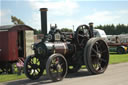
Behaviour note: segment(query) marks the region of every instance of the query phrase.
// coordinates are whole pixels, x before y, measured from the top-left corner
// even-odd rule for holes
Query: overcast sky
[[[0,25],[5,25],[12,24],[11,21],[11,15],[16,16],[16,17],[21,19],[24,23],[34,28],[39,29],[41,28],[40,21],[40,13],[39,9],[44,7],[47,8],[48,8],[48,28],[50,24],[55,24],[55,22],[58,26],[58,28],[66,27],[70,28],[74,25],[76,30],[78,25],[83,24],[88,24],[89,22],[93,22],[95,26],[99,25],[110,24],[128,24],[128,0],[88,0],[0,0]]]

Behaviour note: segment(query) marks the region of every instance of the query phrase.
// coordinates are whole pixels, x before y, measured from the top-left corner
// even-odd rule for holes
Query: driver
[[[91,32],[91,36],[94,37],[93,32],[93,22],[91,22],[90,21],[89,26]]]

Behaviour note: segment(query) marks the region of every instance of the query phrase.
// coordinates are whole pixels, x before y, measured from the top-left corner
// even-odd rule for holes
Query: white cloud
[[[29,20],[27,20],[29,21],[25,23],[28,25],[29,25],[35,29],[40,29],[41,25],[41,19],[40,21],[41,17],[40,19],[40,13],[35,12],[32,14],[32,18]]]
[[[128,14],[128,10],[122,10],[118,12],[121,14]]]
[[[82,24],[86,24],[81,20],[79,20],[68,18],[70,19],[66,18],[68,19],[58,20],[56,22],[58,26],[60,28],[58,29],[63,28],[68,28],[73,29],[73,25],[74,25],[74,29],[75,31],[77,27]]]
[[[60,19],[53,20],[49,19],[50,18],[48,16],[49,21],[48,19],[48,21],[47,25],[48,23],[47,27],[48,25],[48,30],[50,30],[50,24],[55,25],[56,23],[59,29],[61,28],[68,27],[66,28],[71,28],[72,30],[74,24],[76,30],[76,27],[82,23],[84,22],[82,22],[78,20],[79,21],[72,19],[70,19],[66,18],[62,20]],[[38,12],[34,12],[32,16],[31,20],[29,20],[26,24],[31,26],[32,27],[36,29],[41,29],[41,22],[40,13]]]
[[[58,23],[59,27],[67,27],[72,28],[72,25],[74,25],[76,30],[77,26],[81,25],[82,24],[87,24],[87,26],[89,22],[94,22],[94,26],[101,25],[99,24],[103,25],[110,24],[115,24],[116,25],[120,23],[121,24],[128,24],[128,10],[120,10],[116,11],[93,11],[95,12],[90,15],[89,14],[85,16],[82,17],[81,15],[80,18],[76,20],[74,17],[74,19],[68,18],[70,19],[63,19],[61,23],[61,20],[55,21]]]
[[[60,17],[67,16],[67,17],[72,16],[76,12],[77,8],[79,8],[79,6],[78,5],[77,2],[74,1],[71,1],[71,0],[65,0],[65,1],[62,1],[62,0],[59,1],[52,1],[52,0],[43,0],[43,1],[42,0],[29,0],[30,5],[33,9],[32,17],[31,20],[29,20],[27,24],[33,27],[33,28],[40,29],[41,26],[40,22],[41,23],[41,20],[40,20],[40,14],[39,11],[36,11],[39,10],[40,8],[48,8],[48,31],[50,27],[50,24],[55,24],[56,23],[58,25],[59,28],[61,28],[64,27],[66,23],[69,24],[69,26],[72,26],[74,24],[72,23],[73,20],[70,20],[69,19],[67,20],[67,19],[61,20],[57,18],[56,20],[55,17],[59,17],[60,16]],[[69,24],[69,21],[70,21],[70,24]],[[71,23],[72,25],[70,25]],[[31,24],[30,23],[31,23]]]
[[[115,25],[120,23],[123,24],[128,24],[128,20],[126,20],[126,16],[128,18],[127,14],[128,16],[128,10],[119,10],[117,11],[98,11],[97,13],[97,11],[90,15],[84,17],[84,20],[88,22],[90,22],[90,21],[95,23],[95,25],[98,25],[103,24],[101,25],[108,24],[115,24]]]
[[[11,10],[7,9],[3,9],[5,10],[1,10],[0,15],[0,25],[5,25],[12,24],[11,21]]]
[[[48,31],[49,29],[50,24],[57,24],[58,26],[58,28],[62,28],[65,27],[70,28],[72,29],[74,24],[75,28],[76,31],[77,26],[78,26],[82,24],[87,24],[87,26],[89,22],[94,22],[95,27],[96,25],[100,25],[101,23],[101,25],[110,24],[115,24],[115,25],[120,23],[123,24],[128,24],[128,18],[127,14],[128,16],[128,11],[126,10],[119,10],[121,11],[117,10],[119,11],[93,11],[95,12],[90,15],[89,14],[85,16],[80,16],[80,18],[76,19],[77,18],[66,17],[68,18],[63,18],[63,20],[58,18],[56,19],[54,18],[53,20],[52,17],[50,19],[48,15]],[[40,22],[41,24],[40,19],[40,13],[38,12],[36,12],[34,13],[33,14],[32,20],[30,20],[29,25],[31,22],[32,27],[36,28],[37,26],[39,30],[41,26]]]
[[[102,23],[106,24],[109,24],[113,22],[114,24],[113,20],[114,21],[120,18],[120,16],[118,15],[112,14],[112,12],[108,11],[99,11],[101,12],[96,12],[91,15],[86,16],[83,18],[87,21],[91,21],[99,25],[100,24],[104,24]]]
[[[68,15],[69,16],[73,14],[79,6],[78,5],[75,1],[68,0],[62,1],[56,1],[42,0],[44,1],[38,0],[29,0],[30,3],[33,9],[39,10],[41,8],[48,8],[50,10],[50,14],[53,15],[59,16]]]
[[[109,11],[111,10],[107,11],[106,10],[102,11],[97,11],[97,9],[94,10],[92,14],[90,14],[86,13],[85,16],[78,16],[81,17],[76,19],[76,17],[72,18],[71,16],[74,16],[74,13],[75,15],[78,9],[79,8],[80,8],[79,4],[74,0],[64,0],[66,1],[62,0],[58,1],[46,0],[29,0],[30,6],[33,8],[34,12],[32,16],[33,16],[31,20],[28,22],[31,22],[31,24],[32,27],[40,29],[41,25],[40,24],[40,15],[39,11],[36,10],[39,10],[41,8],[48,8],[49,12],[48,10],[48,29],[50,24],[55,24],[55,23],[57,24],[59,28],[65,27],[72,28],[73,24],[75,26],[75,30],[76,29],[78,25],[83,24],[88,24],[90,22],[94,22],[95,27],[96,25],[113,24],[120,24],[118,23],[124,24],[128,24],[128,20],[125,20],[128,18],[127,14],[128,16],[128,10],[121,10]],[[57,18],[60,17],[61,17],[61,19]],[[30,23],[28,23],[29,24],[30,26]],[[65,18],[66,17],[68,18]]]

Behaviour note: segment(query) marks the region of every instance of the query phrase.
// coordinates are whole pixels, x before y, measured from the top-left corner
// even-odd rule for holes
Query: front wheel
[[[41,77],[42,73],[43,75],[44,67],[43,68],[42,63],[41,58],[37,57],[34,56],[36,55],[31,55],[33,56],[28,56],[26,60],[25,61],[24,66],[24,70],[25,74],[29,79],[34,80],[35,80]]]
[[[87,43],[84,50],[84,61],[87,68],[89,72],[91,72],[93,74],[98,74],[103,73],[106,69],[108,65],[109,61],[109,53],[107,43],[106,45],[105,41],[100,38],[91,38]]]
[[[67,62],[63,55],[59,54],[55,53],[57,54],[52,54],[48,59],[47,63],[46,64],[46,70],[49,77],[52,81],[60,81],[61,80],[66,76],[68,67]]]

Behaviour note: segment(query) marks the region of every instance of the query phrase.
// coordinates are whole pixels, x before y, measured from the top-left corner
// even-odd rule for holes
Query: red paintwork
[[[19,57],[18,56],[18,49],[17,42],[18,34],[18,30],[34,30],[30,27],[25,25],[17,25],[19,26],[15,26],[10,29],[7,31],[0,31],[0,49],[2,49],[2,51],[0,53],[0,62],[9,62],[12,61],[10,62],[17,61]]]
[[[8,31],[3,31],[5,32],[0,32],[0,49],[2,50],[0,54],[0,61],[5,61],[8,57]]]
[[[1,53],[0,54],[0,61],[14,61],[18,59],[18,50],[16,42],[17,44],[17,32],[15,31],[10,32],[6,31],[7,32],[0,32],[0,49],[2,49]]]
[[[9,34],[8,38],[9,36],[8,41],[9,39],[8,44],[8,51],[9,49],[8,53],[9,55],[7,56],[9,56],[8,60],[10,61],[14,61],[18,59],[18,52],[17,39],[17,31],[11,31],[13,32],[9,32]]]

